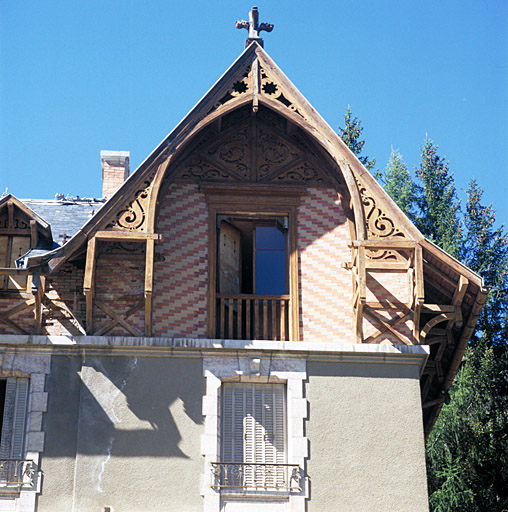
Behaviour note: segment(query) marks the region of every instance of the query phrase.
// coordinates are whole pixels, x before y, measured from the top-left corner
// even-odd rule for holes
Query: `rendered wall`
[[[306,468],[310,483],[310,499],[308,503],[308,512],[347,512],[370,511],[411,512],[428,511],[424,446],[418,368],[391,364],[323,363],[309,362],[307,367],[308,377],[306,392],[310,412],[306,427],[306,435],[310,442],[310,455]]]
[[[44,429],[46,433],[45,450],[41,458],[43,477],[42,491],[38,501],[38,512],[74,512],[102,511],[109,506],[112,511],[130,512],[172,510],[192,511],[203,509],[199,486],[203,465],[200,449],[200,440],[203,429],[201,412],[203,391],[202,364],[201,359],[165,357],[87,356],[82,357],[53,356],[51,372],[47,385],[49,399],[48,412],[44,416]]]

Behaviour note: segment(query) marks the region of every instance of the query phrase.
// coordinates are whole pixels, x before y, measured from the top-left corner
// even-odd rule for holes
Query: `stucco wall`
[[[418,367],[389,364],[316,363],[310,361],[307,366],[308,378],[306,393],[310,412],[306,427],[306,434],[310,442],[310,456],[306,467],[310,485],[310,499],[308,503],[308,512],[356,512],[363,511],[416,512],[428,510],[423,434],[418,374]]]
[[[203,506],[199,488],[203,465],[200,449],[200,439],[203,429],[201,410],[203,384],[201,359],[158,357],[120,357],[96,356],[76,357],[54,356],[47,386],[49,394],[48,412],[45,416],[46,447],[41,459],[43,483],[38,512],[74,512],[102,511],[109,506],[114,511],[130,512],[170,510],[201,511]]]

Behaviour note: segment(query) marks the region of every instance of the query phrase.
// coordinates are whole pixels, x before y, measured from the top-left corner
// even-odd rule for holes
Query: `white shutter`
[[[225,383],[222,388],[222,433],[221,441],[222,462],[254,464],[284,464],[286,460],[286,421],[285,386],[281,384],[233,384]],[[284,485],[284,468],[277,469],[272,466],[252,466],[244,468],[243,479],[243,486],[259,488],[276,487]]]
[[[29,378],[8,378],[6,384],[3,421],[2,424],[2,433],[0,443],[0,458],[12,458],[19,459],[23,458],[24,439],[29,385]]]
[[[11,458],[18,459],[22,459],[24,452],[24,439],[26,419],[27,404],[29,385],[29,379],[25,378],[18,378],[17,382],[16,399],[14,411],[12,440],[11,445]]]

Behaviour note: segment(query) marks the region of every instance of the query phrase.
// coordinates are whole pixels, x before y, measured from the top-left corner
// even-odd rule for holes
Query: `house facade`
[[[43,202],[6,196],[0,199],[0,379],[3,413],[0,446],[0,511],[255,511],[428,511],[423,440],[440,412],[485,299],[482,279],[424,238],[264,51],[258,39],[252,37],[243,53],[197,105],[128,179],[128,153],[107,151],[101,154],[105,200],[60,199]]]

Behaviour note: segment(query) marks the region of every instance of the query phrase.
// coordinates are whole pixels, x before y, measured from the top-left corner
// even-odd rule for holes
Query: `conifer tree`
[[[412,181],[410,173],[407,166],[404,162],[401,154],[392,148],[390,158],[388,163],[382,180],[386,191],[399,207],[410,219],[414,221],[415,194],[416,190],[414,182]]]
[[[489,291],[489,295],[451,392],[451,403],[444,406],[427,443],[428,480],[431,509],[436,512],[445,512],[458,510],[478,512],[488,511],[499,512],[508,510],[508,345],[507,341],[508,303],[508,235],[502,228],[494,228],[495,213],[492,207],[482,205],[482,190],[473,179],[467,192],[468,198],[464,223],[466,231],[464,254],[465,262],[482,276]]]
[[[419,214],[416,219],[416,225],[424,235],[454,257],[460,259],[461,237],[461,231],[459,219],[460,211],[460,204],[457,197],[453,176],[449,170],[448,163],[441,157],[437,153],[438,146],[434,142],[427,138],[424,143],[422,150],[420,167],[416,168],[416,174],[423,184],[419,189],[417,201],[419,210]]]
[[[464,257],[465,263],[483,277],[486,286],[489,290],[489,294],[478,323],[478,332],[493,345],[506,345],[508,341],[508,233],[504,232],[503,226],[495,228],[495,213],[492,205],[482,205],[483,190],[478,186],[476,180],[472,180],[467,191],[468,198],[466,208],[465,224],[467,236],[465,237],[464,248],[465,252]]]
[[[338,134],[351,151],[355,154],[361,163],[370,171],[372,171],[376,163],[376,159],[370,159],[366,156],[362,156],[365,140],[361,139],[363,128],[360,121],[357,117],[352,115],[351,109],[348,105],[344,118],[344,128],[339,127]]]

